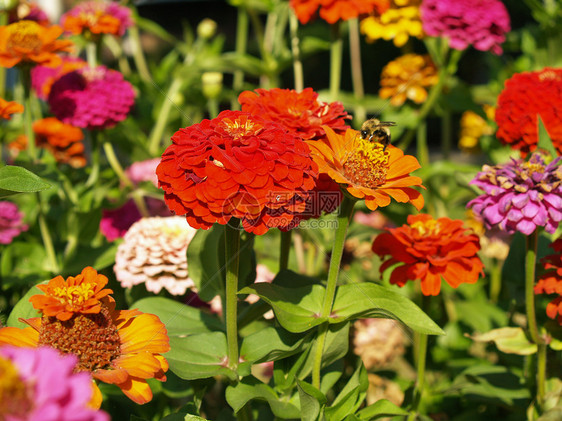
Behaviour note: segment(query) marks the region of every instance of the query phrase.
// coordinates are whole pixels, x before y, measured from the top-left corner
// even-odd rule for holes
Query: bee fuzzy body
[[[383,152],[390,143],[391,137],[390,129],[387,127],[397,125],[393,122],[382,122],[376,118],[372,118],[364,122],[361,128],[360,133],[361,137],[366,140],[370,142],[378,142],[384,145]]]

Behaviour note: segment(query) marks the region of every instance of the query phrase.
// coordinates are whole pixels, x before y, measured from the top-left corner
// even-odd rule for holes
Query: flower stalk
[[[325,318],[330,316],[335,296],[340,266],[344,248],[347,231],[353,211],[355,200],[344,194],[337,220],[337,227],[329,267],[327,283],[322,310],[319,317]],[[320,388],[320,374],[322,362],[322,356],[327,333],[330,323],[326,322],[319,327],[312,374],[312,383],[316,388]]]
[[[356,103],[354,108],[356,121],[361,122],[365,121],[367,119],[365,107],[361,103],[364,97],[364,89],[362,72],[361,61],[359,26],[358,19],[354,18],[348,21],[349,27],[350,49],[353,91]]]
[[[235,371],[238,366],[239,358],[238,341],[237,312],[238,300],[237,296],[238,288],[239,266],[240,238],[240,222],[237,218],[232,218],[229,223],[225,225],[225,248],[226,270],[226,288],[225,297],[226,307],[225,316],[227,340],[228,358],[228,367]]]
[[[330,101],[336,101],[338,97],[340,89],[342,61],[343,41],[341,31],[340,23],[339,21],[331,25],[332,33],[332,40],[330,52]]]
[[[288,267],[289,256],[292,242],[292,229],[287,231],[281,231],[280,252],[279,269],[282,270],[287,269]]]

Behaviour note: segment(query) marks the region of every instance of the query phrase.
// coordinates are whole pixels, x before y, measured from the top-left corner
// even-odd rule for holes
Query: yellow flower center
[[[79,308],[88,300],[96,294],[94,290],[95,284],[86,282],[82,283],[82,284],[74,286],[58,287],[54,288],[49,294],[51,296],[58,299],[63,304],[69,305],[75,308]]]
[[[27,386],[20,377],[17,369],[11,361],[0,356],[0,420],[5,420],[7,415],[17,418],[26,419],[25,415],[31,411],[32,403],[28,394],[28,390]]]
[[[358,137],[356,147],[347,158],[343,166],[345,176],[354,184],[369,188],[377,188],[386,182],[386,175],[389,168],[389,156],[388,152],[383,151],[384,147],[379,143],[373,143]]]
[[[42,42],[39,36],[39,26],[36,22],[24,20],[10,25],[10,30],[7,42],[7,50],[13,54],[19,54],[23,50],[31,51],[35,53],[40,51],[42,46]]]
[[[76,314],[68,320],[63,322],[54,317],[43,316],[39,335],[38,346],[49,346],[62,352],[76,355],[79,359],[76,371],[92,371],[109,368],[111,361],[120,356],[120,339],[118,331],[112,320],[109,309],[103,303],[99,314]]]
[[[538,163],[524,162],[521,166],[526,170],[525,173],[529,175],[535,173],[544,173],[545,167],[544,165]]]
[[[236,141],[246,136],[251,136],[259,134],[263,128],[262,125],[248,118],[248,116],[241,116],[232,121],[230,118],[225,118],[219,123],[219,127],[221,127],[225,130],[227,134],[234,138]]]
[[[439,234],[441,226],[436,220],[432,219],[427,221],[417,221],[411,224],[411,228],[417,231],[420,236],[431,236]]]

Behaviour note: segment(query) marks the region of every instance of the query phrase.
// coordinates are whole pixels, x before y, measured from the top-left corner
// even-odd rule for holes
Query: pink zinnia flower
[[[66,74],[59,79],[52,85],[48,100],[51,111],[58,118],[64,122],[78,127],[90,129],[103,129],[115,126],[119,122],[125,119],[134,104],[135,93],[131,84],[124,79],[120,72],[108,69],[104,66],[98,66],[94,68],[86,67]]]
[[[420,7],[423,29],[429,36],[443,36],[448,37],[450,47],[459,50],[464,50],[470,45],[481,51],[491,51],[496,54],[502,54],[501,43],[505,42],[505,33],[510,32],[510,19],[504,4],[498,0],[423,0]]]
[[[136,162],[131,165],[127,168],[125,172],[133,184],[137,185],[144,181],[149,181],[153,183],[155,187],[158,187],[158,179],[156,173],[156,168],[160,162],[160,157],[152,159]]]
[[[509,163],[493,166],[485,165],[482,171],[470,182],[486,192],[468,203],[468,207],[472,207],[475,214],[481,216],[488,230],[497,225],[501,229],[510,233],[518,231],[526,235],[533,233],[537,227],[545,227],[547,232],[554,233],[562,219],[562,169],[560,165],[562,157],[559,157],[549,164],[545,164],[544,157],[539,153],[534,153],[528,162],[512,159]]]
[[[23,214],[18,209],[17,205],[11,202],[5,201],[0,201],[0,244],[8,244],[12,242],[13,238],[19,235],[22,231],[26,231],[29,227],[22,222]]]
[[[91,376],[86,372],[74,373],[78,359],[75,355],[62,355],[56,350],[50,347],[32,348],[25,348],[6,346],[0,348],[0,373],[2,373],[2,381],[0,385],[0,419],[14,421],[36,420],[47,421],[109,421],[109,416],[104,412],[91,409],[88,405],[93,393]]]
[[[115,209],[104,209],[102,212],[102,217],[100,223],[100,232],[106,237],[108,241],[113,241],[124,236],[130,227],[137,221],[141,219],[141,215],[133,200],[131,199],[125,203],[122,207]]]

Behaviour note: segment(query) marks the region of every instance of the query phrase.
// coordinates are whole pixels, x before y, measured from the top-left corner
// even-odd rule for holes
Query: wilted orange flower
[[[416,103],[423,103],[426,99],[428,94],[427,89],[437,83],[438,79],[437,69],[428,55],[406,54],[388,63],[382,70],[381,77],[379,95],[382,98],[391,98],[390,103],[395,106],[401,106],[408,98]]]
[[[545,270],[547,270],[543,275],[542,274],[534,288],[535,294],[557,294],[557,297],[552,300],[547,306],[546,311],[548,317],[556,320],[562,327],[562,239],[558,239],[549,246],[557,253],[544,257],[541,261]]]
[[[23,105],[13,101],[7,101],[1,98],[0,99],[0,119],[10,120],[12,114],[19,113],[23,113],[24,109]]]
[[[361,138],[359,131],[348,129],[344,135],[336,134],[330,127],[324,126],[328,138],[316,141],[308,141],[314,161],[318,164],[319,172],[328,174],[334,181],[344,186],[351,195],[359,199],[364,199],[368,208],[372,210],[389,205],[391,197],[399,202],[412,204],[419,210],[424,206],[424,199],[420,192],[411,187],[417,186],[422,187],[422,181],[419,177],[409,176],[410,172],[421,167],[415,157],[403,154],[400,149],[390,145],[384,150],[383,144],[370,142]]]
[[[105,289],[108,279],[90,267],[86,267],[81,274],[64,280],[59,276],[53,279],[46,285],[38,286],[46,295],[34,295],[30,300],[35,308],[43,313],[43,317],[24,320],[30,327],[22,329],[11,327],[0,328],[0,345],[10,345],[24,347],[48,346],[57,349],[63,353],[76,355],[80,359],[76,370],[90,372],[94,379],[118,386],[130,399],[139,404],[146,403],[152,399],[152,392],[145,379],[154,378],[161,381],[166,381],[165,373],[168,369],[168,363],[160,354],[170,351],[169,340],[166,328],[156,315],[142,313],[137,310],[115,310],[115,302],[110,295],[111,290]]]
[[[332,24],[340,20],[347,20],[372,13],[382,14],[389,6],[389,0],[290,0],[290,4],[300,22],[304,24],[308,23],[315,15],[318,9],[320,17],[327,22]]]
[[[424,36],[420,14],[419,7],[421,0],[407,0],[403,1],[397,0],[392,0],[390,4],[390,8],[380,15],[370,16],[361,21],[361,32],[366,35],[367,41],[372,42],[381,38],[385,40],[392,40],[396,47],[401,47],[406,44],[410,36],[420,39]]]
[[[87,162],[84,151],[85,151],[84,145],[82,141],[84,136],[81,129],[62,122],[56,118],[52,117],[48,117],[37,121],[33,123],[33,130],[35,134],[35,141],[37,146],[47,149],[55,158],[59,163],[66,163],[75,168],[80,168],[85,166]],[[27,148],[27,137],[21,134],[14,142],[10,143],[9,148],[14,155]]]
[[[470,229],[464,229],[462,220],[454,220],[444,217],[436,220],[427,213],[417,215],[408,215],[407,224],[400,227],[388,229],[388,233],[379,234],[374,241],[372,250],[382,258],[390,256],[380,267],[381,274],[390,267],[396,264],[402,264],[394,269],[391,275],[390,282],[403,287],[408,280],[420,279],[422,293],[427,296],[432,295],[439,295],[442,277],[451,287],[456,288],[462,283],[475,283],[483,272],[483,265],[476,253],[480,250],[479,237]]]
[[[72,46],[72,42],[67,40],[56,40],[62,34],[63,29],[56,25],[48,27],[44,27],[33,21],[24,20],[5,26],[0,26],[0,66],[10,68],[20,63],[42,64],[48,66],[57,66],[61,60],[55,53],[63,51],[69,51]]]
[[[318,169],[311,158],[308,146],[301,138],[289,132],[279,124],[245,112],[228,110],[220,113],[218,117],[179,130],[172,138],[173,144],[166,149],[156,170],[160,187],[164,190],[166,205],[178,215],[185,215],[191,227],[208,229],[216,222],[225,225],[232,217],[241,219],[244,230],[260,235],[275,227],[290,227],[296,213],[302,212],[310,190],[314,187]]]

